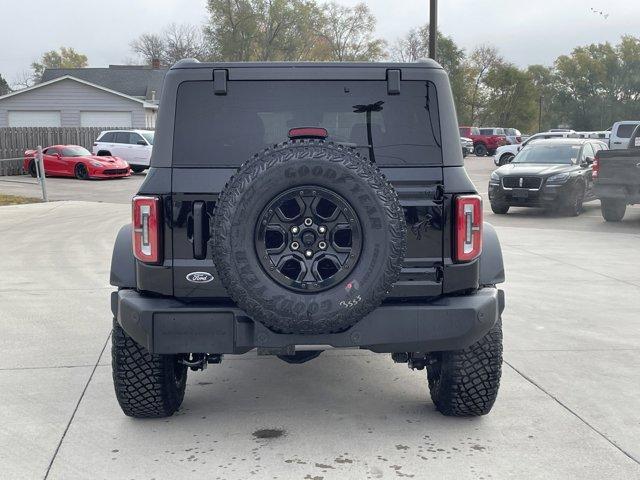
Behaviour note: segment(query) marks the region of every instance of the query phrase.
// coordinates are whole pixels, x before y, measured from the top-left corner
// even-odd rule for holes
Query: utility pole
[[[541,132],[542,130],[541,126],[542,124],[542,115],[543,101],[543,97],[544,96],[540,95],[539,100],[539,106],[538,125],[538,131]]]
[[[429,58],[436,60],[437,33],[437,0],[430,0],[430,6],[429,29]]]

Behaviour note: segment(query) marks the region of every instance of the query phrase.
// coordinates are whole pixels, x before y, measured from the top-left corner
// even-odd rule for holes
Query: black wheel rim
[[[344,280],[357,264],[362,248],[362,233],[360,221],[353,207],[339,195],[325,188],[306,185],[288,190],[276,196],[265,208],[259,217],[255,235],[255,243],[257,255],[264,270],[277,283],[295,292],[314,293],[328,289]]]
[[[76,166],[77,174],[78,178],[83,179],[85,179],[87,176],[87,172],[86,168],[83,164],[79,164]]]

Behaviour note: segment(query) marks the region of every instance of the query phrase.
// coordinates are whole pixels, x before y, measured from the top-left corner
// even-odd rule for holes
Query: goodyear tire
[[[399,276],[406,249],[406,226],[403,212],[395,191],[376,166],[352,149],[319,140],[297,140],[278,145],[264,151],[245,163],[224,189],[217,204],[212,227],[214,262],[221,281],[234,301],[254,319],[276,332],[306,334],[331,333],[346,330],[378,306],[386,296]]]

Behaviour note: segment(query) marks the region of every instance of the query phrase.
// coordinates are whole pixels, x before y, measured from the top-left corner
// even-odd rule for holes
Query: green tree
[[[537,127],[536,104],[536,89],[531,77],[527,72],[519,69],[514,65],[506,63],[499,63],[490,70],[483,81],[487,89],[487,101],[483,114],[483,123],[499,126],[516,128],[525,131],[534,131]]]
[[[54,50],[48,51],[41,56],[40,60],[32,63],[31,67],[33,71],[33,78],[34,82],[39,83],[46,68],[80,68],[87,67],[88,63],[88,60],[86,56],[77,52],[72,47],[61,47],[58,51]]]
[[[340,61],[374,61],[385,57],[385,41],[374,37],[376,19],[364,2],[358,3],[353,8],[339,5],[333,1],[322,6],[325,18],[322,34],[328,45],[331,60]]]
[[[571,54],[558,57],[554,64],[554,73],[556,92],[555,102],[548,106],[558,121],[580,130],[602,129],[611,125],[616,120],[640,117],[640,38],[631,36],[623,36],[617,45],[611,45],[609,42],[578,47],[573,50]]]
[[[481,45],[473,50],[467,59],[465,69],[466,80],[469,90],[467,94],[468,99],[464,110],[465,118],[468,124],[473,125],[477,124],[483,120],[483,113],[489,100],[488,92],[485,83],[485,79],[491,70],[504,63],[504,61],[495,47],[487,45]]]
[[[0,96],[5,95],[11,92],[11,90],[7,81],[3,78],[1,74],[0,75]]]
[[[308,60],[316,50],[324,23],[324,18],[320,9],[314,1],[308,0],[208,0],[209,23],[205,26],[204,33],[210,48],[212,59],[230,61],[255,61]]]
[[[457,45],[451,37],[438,32],[438,40],[436,48],[436,56],[438,61],[448,73],[460,123],[465,122],[464,107],[467,103],[467,93],[464,62],[465,58],[465,51]],[[412,29],[403,37],[399,38],[391,48],[391,59],[402,62],[415,62],[428,57],[429,33],[429,24],[422,27]]]

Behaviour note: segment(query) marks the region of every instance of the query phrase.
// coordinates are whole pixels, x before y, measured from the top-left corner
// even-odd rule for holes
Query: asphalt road
[[[640,479],[640,330],[637,316],[640,309],[640,209],[632,208],[622,224],[606,224],[600,218],[597,201],[579,218],[550,217],[537,210],[515,209],[506,216],[485,215],[499,232],[506,261],[505,361],[499,401],[489,416],[473,419],[450,419],[437,414],[428,396],[425,374],[393,363],[388,356],[350,350],[329,352],[308,364],[292,365],[253,354],[225,358],[222,364],[190,375],[185,401],[180,413],[166,420],[133,420],[121,414],[113,393],[110,364],[109,260],[117,229],[129,219],[129,200],[142,176],[101,183],[51,179],[50,192],[70,201],[0,208],[0,478],[32,479],[341,479],[449,478],[454,479]],[[488,159],[469,158],[468,171],[483,193],[491,166]],[[257,432],[267,429],[271,438],[258,438]],[[0,181],[0,193],[10,193]]]

